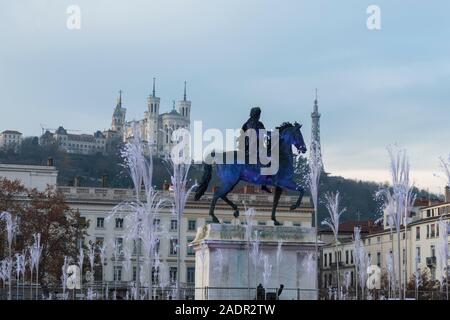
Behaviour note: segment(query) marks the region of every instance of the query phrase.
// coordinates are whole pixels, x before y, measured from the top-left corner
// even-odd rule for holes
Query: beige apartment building
[[[431,280],[440,280],[446,275],[443,267],[446,263],[442,261],[438,251],[440,237],[438,223],[440,218],[446,221],[450,220],[450,190],[446,187],[446,197],[444,202],[423,206],[416,206],[411,220],[406,229],[402,228],[400,234],[400,264],[398,260],[398,238],[396,230],[392,230],[386,225],[361,236],[370,264],[379,266],[383,273],[387,272],[387,257],[391,252],[394,260],[395,275],[398,282],[398,266],[401,265],[401,280],[409,282],[412,278],[414,273],[418,269],[427,273]],[[336,245],[333,240],[321,248],[321,287],[325,288],[336,285],[336,263],[339,263],[339,274],[341,283],[343,283],[345,273],[350,271],[352,278],[352,287],[356,278],[354,255],[354,244],[353,237],[345,237]]]

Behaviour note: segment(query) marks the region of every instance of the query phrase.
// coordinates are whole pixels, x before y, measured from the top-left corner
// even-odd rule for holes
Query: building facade
[[[380,229],[361,235],[362,243],[367,254],[368,265],[377,265],[381,270],[383,276],[387,279],[388,265],[388,259],[392,259],[394,267],[394,276],[398,284],[399,278],[398,266],[401,267],[401,280],[402,284],[411,282],[415,272],[425,273],[431,281],[441,281],[446,275],[445,267],[447,263],[439,253],[439,247],[445,237],[449,237],[440,234],[438,223],[440,219],[450,223],[450,189],[446,187],[446,201],[428,206],[417,207],[412,211],[417,212],[408,224],[406,229],[402,226],[400,232],[400,244],[395,228],[391,229],[385,225]],[[339,241],[338,244],[330,242],[321,248],[321,287],[326,288],[336,286],[337,276],[336,263],[339,263],[340,270],[339,274],[340,284],[344,283],[346,272],[352,272],[352,285],[356,280],[356,273],[354,257],[354,250],[355,244],[353,238],[348,238],[344,241]]]
[[[177,102],[173,101],[172,110],[164,113],[160,113],[160,107],[161,99],[156,95],[155,80],[153,78],[153,89],[152,94],[147,97],[147,109],[144,114],[144,118],[140,120],[125,121],[125,108],[122,108],[120,102],[120,108],[116,107],[113,116],[113,121],[112,131],[116,131],[120,137],[121,135],[124,143],[134,136],[136,130],[138,130],[140,136],[152,146],[152,154],[160,156],[164,156],[170,153],[174,144],[172,140],[172,133],[176,130],[181,128],[190,129],[191,103],[187,98],[186,89],[186,81],[184,84],[184,93],[183,98]]]
[[[114,284],[120,288],[127,288],[130,282],[136,280],[136,272],[138,257],[136,245],[126,240],[126,234],[127,227],[123,219],[111,215],[113,208],[123,201],[129,201],[133,199],[133,189],[121,189],[66,187],[59,187],[58,190],[62,192],[71,208],[79,212],[89,223],[88,235],[84,240],[84,244],[95,243],[117,244],[123,249],[127,246],[133,252],[130,269],[125,268],[123,254],[115,261],[112,245],[107,245],[107,261],[102,275],[100,270],[96,271],[97,281],[102,279],[110,284],[110,289]],[[208,193],[199,201],[188,200],[182,220],[179,226],[176,217],[172,212],[171,208],[164,208],[156,218],[159,227],[165,235],[161,239],[157,245],[160,262],[168,266],[170,287],[174,285],[178,272],[180,272],[180,280],[183,287],[194,285],[195,277],[195,251],[188,244],[194,240],[198,228],[211,222],[209,214],[209,206],[213,195]],[[310,228],[313,209],[308,197],[305,197],[301,208],[295,212],[289,211],[289,206],[297,200],[295,196],[284,196],[280,199],[280,203],[277,213],[278,220],[286,226],[299,226]],[[272,225],[271,217],[272,195],[258,194],[230,194],[229,199],[236,203],[246,202],[247,207],[253,207],[256,211],[254,224],[259,226]],[[225,224],[231,224],[244,223],[245,218],[243,209],[240,218],[234,218],[232,210],[224,203],[218,203],[216,210],[217,217]],[[170,191],[161,191],[163,195],[169,198],[173,196]],[[142,283],[148,282],[147,272],[143,272]],[[140,253],[142,270],[146,270],[142,253]],[[178,268],[177,251],[179,247],[180,253],[180,271]],[[181,237],[177,239],[179,230]]]
[[[52,133],[48,129],[40,138],[40,143],[41,145],[56,143],[60,149],[68,153],[74,154],[93,155],[98,153],[105,154],[107,145],[107,138],[102,132],[98,131],[91,135],[87,134],[73,134],[69,133],[64,127],[61,126]]]
[[[22,141],[22,133],[17,131],[11,130],[6,130],[0,133],[0,149],[8,149],[13,148],[13,149],[21,145]]]

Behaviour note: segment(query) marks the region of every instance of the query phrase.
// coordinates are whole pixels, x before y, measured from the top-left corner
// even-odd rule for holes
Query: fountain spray
[[[308,182],[312,200],[314,205],[314,217],[315,239],[315,256],[316,264],[318,264],[319,255],[318,242],[318,196],[320,177],[322,169],[322,161],[320,149],[320,144],[317,140],[312,140],[310,150],[308,162],[309,168],[309,173]],[[318,288],[318,277],[316,274],[315,279],[315,288]],[[318,300],[318,294],[317,297]]]
[[[448,239],[449,227],[448,222],[443,220],[441,216],[438,222],[438,225],[440,237],[438,243],[438,250],[440,258],[441,271],[442,275],[440,280],[441,284],[441,289],[443,288],[445,279],[447,301],[449,297],[448,292]]]
[[[12,242],[15,234],[17,233],[18,229],[17,219],[14,217],[8,212],[5,211],[0,214],[0,222],[2,219],[5,223],[6,228],[7,238],[9,253],[9,258],[11,264],[12,258]],[[8,298],[10,301],[12,297],[11,292],[11,273],[9,273],[8,278],[9,278],[8,285]],[[12,270],[11,267],[10,270]]]
[[[341,216],[346,210],[347,208],[339,209],[340,200],[340,196],[339,191],[335,193],[329,193],[325,194],[325,205],[329,213],[330,217],[324,220],[322,224],[329,226],[333,232],[335,239],[335,252],[337,271],[337,290],[339,296],[340,286],[339,261],[339,255],[337,250],[339,243],[338,239],[339,231],[339,221]]]

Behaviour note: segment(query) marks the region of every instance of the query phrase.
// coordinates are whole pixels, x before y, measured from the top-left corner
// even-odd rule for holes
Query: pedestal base
[[[257,299],[308,300],[317,298],[317,279],[316,262],[314,258],[315,240],[315,230],[311,228],[275,226],[252,226],[251,231],[252,239],[248,242],[245,225],[209,224],[198,229],[195,240],[191,243],[196,253],[195,286],[195,300],[252,300]],[[280,285],[285,286],[278,298],[278,292]],[[259,237],[257,242],[255,235],[255,231]]]

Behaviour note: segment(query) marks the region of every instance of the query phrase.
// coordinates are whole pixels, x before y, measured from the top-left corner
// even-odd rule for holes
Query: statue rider
[[[260,147],[259,134],[259,130],[261,129],[265,130],[264,124],[260,121],[261,109],[258,107],[253,107],[250,112],[250,118],[243,124],[242,129],[244,133],[249,129],[254,129],[256,132],[256,144],[257,142],[256,149],[258,153],[259,153]],[[245,137],[245,143],[244,141],[245,151],[245,162],[248,163],[249,161],[249,150],[250,150],[249,146],[250,142],[248,137]],[[271,193],[270,189],[266,185],[262,185],[261,190]],[[257,161],[259,164],[259,154],[257,155]],[[242,139],[241,142],[242,144]]]

